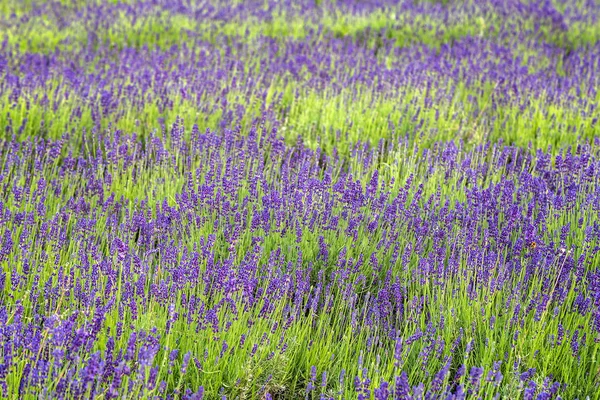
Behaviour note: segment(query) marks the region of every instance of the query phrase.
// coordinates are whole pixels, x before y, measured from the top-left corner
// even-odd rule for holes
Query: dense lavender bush
[[[0,102],[0,395],[5,398],[341,399],[600,399],[600,131],[597,106],[600,101],[600,8],[595,1],[505,1],[301,2],[81,1],[1,3]]]

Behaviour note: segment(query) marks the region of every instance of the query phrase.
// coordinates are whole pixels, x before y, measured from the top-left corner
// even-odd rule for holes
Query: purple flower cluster
[[[120,131],[98,134],[97,141],[105,144],[95,155],[65,151],[53,158],[50,151],[61,143],[39,139],[4,141],[3,154],[8,155],[2,174],[2,255],[4,288],[2,315],[2,377],[20,375],[19,393],[36,393],[44,387],[58,395],[138,393],[164,393],[180,387],[155,381],[159,369],[165,368],[185,381],[191,370],[208,374],[240,351],[269,359],[288,352],[296,327],[325,319],[335,320],[337,340],[344,340],[345,331],[365,337],[364,352],[377,353],[403,371],[419,359],[426,386],[407,387],[405,374],[371,389],[369,374],[384,372],[366,369],[354,380],[359,396],[386,398],[391,393],[476,393],[486,385],[500,385],[511,355],[499,354],[494,367],[470,366],[468,374],[452,372],[477,348],[504,339],[518,353],[528,347],[519,333],[525,327],[558,325],[557,337],[545,346],[564,348],[576,364],[590,356],[600,335],[597,324],[600,302],[600,272],[597,268],[600,232],[599,154],[586,147],[552,156],[509,147],[488,145],[472,150],[441,143],[423,151],[419,167],[405,179],[388,180],[373,152],[357,146],[354,157],[364,168],[347,170],[344,161],[300,145],[286,146],[276,132],[263,130],[247,137],[233,131],[203,133],[169,147],[170,136],[153,136],[145,143]],[[213,345],[201,350],[178,351],[177,342],[193,340],[187,334],[199,335]],[[472,322],[448,308],[444,297],[480,314]],[[314,365],[307,385],[307,395],[319,385]],[[564,318],[588,325],[565,333]],[[168,190],[174,196],[158,201],[158,192]],[[424,196],[432,182],[444,185]],[[454,323],[465,333],[452,338]],[[402,152],[403,142],[385,144]],[[525,382],[532,376],[527,372],[519,377]],[[146,199],[126,196],[140,192]],[[465,193],[459,201],[452,192]]]
[[[398,5],[343,2],[335,11],[351,18],[368,20],[379,12],[395,13],[415,22],[429,17],[434,22],[415,27],[436,36],[434,24],[470,24],[495,16],[491,25],[455,34],[439,31],[437,36],[450,38],[436,46],[410,42],[401,45],[393,40],[406,22],[392,20],[381,31],[366,29],[351,37],[319,23],[318,15],[334,11],[317,10],[312,2],[298,6],[272,4],[266,9],[253,4],[194,7],[182,3],[176,7],[158,2],[145,2],[137,8],[125,4],[91,6],[80,9],[40,6],[31,17],[8,18],[4,23],[19,32],[40,15],[45,15],[68,34],[74,22],[90,24],[89,31],[116,35],[110,22],[124,15],[132,22],[158,23],[160,13],[192,21],[214,36],[205,38],[190,34],[186,41],[178,37],[170,46],[142,46],[129,38],[120,46],[91,32],[79,46],[44,53],[21,48],[20,43],[4,40],[0,57],[0,91],[3,95],[4,115],[1,128],[11,137],[39,129],[55,138],[74,129],[92,136],[111,125],[129,131],[151,133],[160,117],[173,124],[175,114],[216,131],[241,125],[249,128],[249,122],[269,109],[279,121],[286,120],[298,134],[313,133],[294,119],[304,115],[293,100],[315,94],[332,103],[341,95],[345,102],[363,102],[366,95],[384,115],[368,114],[373,119],[382,118],[370,131],[375,139],[388,136],[388,121],[400,135],[450,139],[459,134],[475,141],[480,131],[525,145],[531,140],[541,147],[557,143],[574,144],[579,136],[588,140],[597,134],[597,97],[600,46],[592,44],[577,46],[565,35],[563,25],[592,24],[598,17],[597,8],[580,9],[568,7],[560,13],[547,2],[535,2],[525,7],[520,1],[473,3],[463,8],[420,5],[410,1]],[[223,23],[272,24],[279,14],[315,23],[304,36],[276,38],[259,31],[255,40],[221,34]],[[329,121],[325,112],[317,125],[321,130],[362,138],[354,132],[354,121]],[[330,134],[318,134],[323,149],[330,149]],[[460,15],[468,11],[469,21],[462,21]],[[555,36],[567,44],[560,45],[551,40]],[[322,113],[317,106],[305,112]],[[527,27],[515,32],[516,23]],[[435,117],[428,115],[436,103]],[[135,30],[129,35],[144,34]]]
[[[600,45],[592,40],[600,11],[591,1],[573,5],[536,1],[442,3],[388,2],[195,2],[151,0],[127,4],[51,2],[0,10],[0,24],[9,28],[0,55],[0,395],[5,398],[348,399],[584,398],[599,393],[597,352],[600,341],[600,137],[597,121]],[[43,37],[48,25],[57,32]],[[56,42],[50,49],[39,38]]]

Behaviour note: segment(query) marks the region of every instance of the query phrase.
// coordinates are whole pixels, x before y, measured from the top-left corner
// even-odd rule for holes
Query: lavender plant
[[[598,4],[593,1],[302,2],[72,1],[0,3],[0,22],[4,29],[0,62],[0,389],[2,398],[343,399],[600,399],[600,169]]]

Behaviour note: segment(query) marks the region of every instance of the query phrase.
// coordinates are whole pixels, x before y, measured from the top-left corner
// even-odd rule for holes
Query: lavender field
[[[600,0],[209,0],[0,0],[0,399],[295,399],[304,400],[531,399],[600,399]]]

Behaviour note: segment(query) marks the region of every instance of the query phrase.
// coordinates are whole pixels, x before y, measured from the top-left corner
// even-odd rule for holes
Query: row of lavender
[[[288,129],[282,132],[293,142],[298,134],[329,152],[334,144],[344,148],[336,136],[347,136],[350,143],[369,136],[373,143],[390,135],[390,124],[397,136],[407,135],[431,142],[459,137],[476,144],[486,139],[542,148],[588,142],[599,133],[597,124],[600,50],[596,40],[579,44],[575,39],[596,27],[599,12],[591,5],[565,6],[562,14],[549,4],[479,2],[468,6],[408,5],[387,8],[342,3],[331,11],[316,12],[314,4],[305,7],[284,3],[262,7],[224,3],[216,7],[145,2],[138,5],[106,4],[71,7],[50,3],[4,18],[12,33],[4,38],[0,60],[0,108],[0,130],[20,137],[36,134],[58,139],[64,132],[105,129],[109,126],[149,135],[162,117],[169,126],[179,116],[203,129],[219,130],[240,125],[245,129],[267,109]],[[29,34],[48,22],[62,40],[43,52],[31,46]],[[279,31],[277,27],[293,26],[300,17],[310,28],[298,35]],[[453,22],[457,27],[475,25],[474,31],[447,32],[443,27]],[[203,36],[173,30],[178,24],[196,28]],[[79,45],[72,43],[75,32],[88,32]],[[423,40],[399,42],[399,34]],[[570,38],[570,31],[582,28],[581,35]],[[169,42],[154,42],[172,32]],[[249,36],[240,30],[255,28]]]
[[[311,396],[325,398],[400,398],[486,396],[549,398],[563,392],[570,398],[598,393],[598,342],[600,338],[600,187],[600,162],[597,148],[581,147],[554,157],[540,151],[535,157],[518,148],[486,145],[470,151],[442,142],[413,160],[416,150],[399,141],[380,144],[397,154],[396,172],[379,162],[380,150],[358,145],[354,150],[355,167],[347,169],[346,162],[306,148],[300,142],[288,147],[277,133],[252,129],[247,137],[237,132],[191,132],[193,141],[182,141],[183,125],[173,125],[168,133],[151,137],[146,144],[121,132],[95,136],[102,150],[74,157],[65,142],[37,140],[3,142],[1,227],[2,235],[1,381],[4,397],[117,397],[121,395],[202,398],[202,392],[242,398]]]
[[[5,398],[451,399],[472,398],[597,398],[600,391],[600,134],[597,116],[600,58],[598,12],[595,2],[400,2],[176,2],[26,2],[0,7],[0,23],[7,28],[0,54],[0,391]]]

